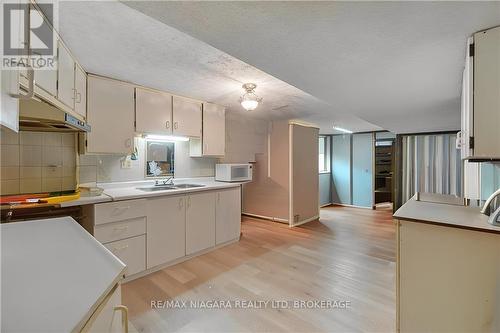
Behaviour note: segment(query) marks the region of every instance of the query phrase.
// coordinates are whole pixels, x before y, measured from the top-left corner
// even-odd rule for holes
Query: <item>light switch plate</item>
[[[121,168],[124,169],[130,169],[131,167],[131,160],[130,156],[126,156],[125,158],[121,159]]]

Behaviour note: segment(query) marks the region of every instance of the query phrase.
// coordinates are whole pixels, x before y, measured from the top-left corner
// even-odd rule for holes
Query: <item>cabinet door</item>
[[[124,313],[119,313],[116,307],[121,305],[121,289],[120,285],[117,285],[98,307],[96,311],[92,315],[80,332],[97,333],[119,333],[125,331],[124,324],[124,320],[127,320],[127,316],[123,318]]]
[[[16,70],[1,70],[0,73],[1,76],[0,85],[1,92],[0,97],[0,124],[16,132],[19,130],[19,100],[11,95],[19,95],[19,78],[18,80],[19,72]]]
[[[241,225],[241,194],[240,187],[218,191],[216,194],[216,244],[224,243],[239,237]]]
[[[193,100],[176,96],[173,96],[173,135],[196,137],[201,137],[202,131],[202,105],[200,102]]]
[[[77,65],[75,65],[75,94],[76,92],[75,101],[75,109],[76,113],[86,119],[87,115],[87,107],[86,103],[87,97],[87,74]]]
[[[465,62],[465,67],[463,72],[461,104],[461,130],[457,135],[460,141],[461,157],[463,159],[467,158],[473,155],[473,151],[470,146],[470,138],[474,136],[473,129],[473,119],[472,115],[473,105],[473,73],[474,69],[473,62],[473,54],[470,53],[470,47],[473,43],[473,38],[469,38],[467,41],[467,50]]]
[[[167,196],[147,200],[148,213],[147,218],[147,269],[185,256],[186,245],[185,238],[186,234],[185,223],[186,213],[185,209],[186,201],[186,196]]]
[[[474,146],[474,157],[479,158],[500,158],[500,73],[500,27],[498,27],[474,34],[474,95],[473,108]]]
[[[59,40],[58,42],[58,99],[63,103],[68,106],[72,109],[74,109],[74,103],[75,93],[74,89],[75,79],[75,65],[74,61],[69,52]]]
[[[203,108],[203,155],[214,156],[223,156],[225,153],[225,108],[221,106],[209,103],[204,103]]]
[[[87,152],[93,153],[130,154],[133,149],[134,125],[134,88],[132,85],[119,81],[92,76],[88,76],[88,108],[87,119],[92,128],[91,132],[87,133]]]
[[[163,134],[168,135],[172,133],[172,96],[168,94],[140,88],[136,88],[136,131],[139,132],[146,133]]]
[[[34,61],[34,78],[36,86],[44,90],[51,96],[56,97],[57,95],[57,65],[56,63],[53,70],[45,69],[38,69],[36,65],[38,61]],[[40,22],[44,20],[43,16],[41,15],[39,11],[33,8],[30,12],[32,22]],[[50,25],[43,24],[37,29],[41,29],[40,34],[49,35],[53,33],[52,28]],[[35,51],[32,51],[31,57],[35,59],[42,57]],[[30,45],[32,49],[36,48],[32,45]],[[33,43],[33,39],[31,39],[30,43]]]
[[[188,255],[215,246],[215,192],[204,192],[206,193],[193,194],[187,196],[186,213],[186,254]]]

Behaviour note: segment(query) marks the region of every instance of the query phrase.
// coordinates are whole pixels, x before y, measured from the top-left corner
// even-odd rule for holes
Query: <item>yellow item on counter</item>
[[[76,200],[80,198],[80,193],[79,191],[73,194],[60,196],[59,196],[44,198],[40,200],[47,201],[47,203],[59,203],[69,201]]]

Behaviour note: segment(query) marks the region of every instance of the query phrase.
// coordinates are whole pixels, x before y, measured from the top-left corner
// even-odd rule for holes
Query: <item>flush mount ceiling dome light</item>
[[[247,92],[242,96],[240,98],[240,102],[243,108],[249,111],[255,110],[260,102],[262,101],[262,98],[260,98],[255,94],[254,90],[256,89],[257,85],[253,83],[247,83],[242,85],[242,88]]]

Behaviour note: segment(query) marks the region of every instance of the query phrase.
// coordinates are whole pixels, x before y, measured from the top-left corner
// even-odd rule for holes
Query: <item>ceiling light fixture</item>
[[[260,98],[255,94],[254,90],[256,89],[257,85],[253,83],[247,83],[242,85],[242,88],[247,92],[242,96],[240,98],[240,102],[243,108],[249,111],[255,110],[260,102],[262,101],[262,98]]]
[[[333,129],[344,133],[352,134],[353,132],[353,131],[343,128],[335,126],[333,126]]]
[[[146,140],[156,141],[173,142],[177,141],[181,141],[185,142],[190,140],[189,139],[188,137],[177,136],[165,135],[157,135],[149,134],[144,136]]]

